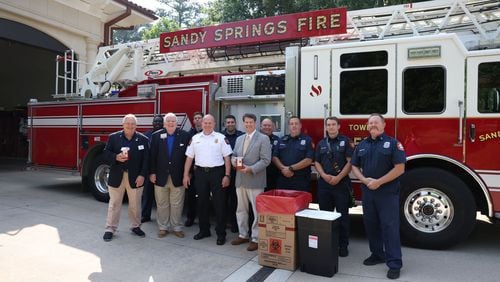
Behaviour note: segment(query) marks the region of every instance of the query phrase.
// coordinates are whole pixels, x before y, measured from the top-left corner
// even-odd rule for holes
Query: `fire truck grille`
[[[243,92],[243,77],[233,77],[227,79],[227,92],[228,94],[241,93]]]

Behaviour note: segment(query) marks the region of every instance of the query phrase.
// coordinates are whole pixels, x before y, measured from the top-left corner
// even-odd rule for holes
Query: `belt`
[[[216,170],[220,169],[224,167],[224,165],[220,166],[214,167],[207,167],[195,166],[194,170],[195,169],[196,170],[198,169],[204,172],[212,172]]]

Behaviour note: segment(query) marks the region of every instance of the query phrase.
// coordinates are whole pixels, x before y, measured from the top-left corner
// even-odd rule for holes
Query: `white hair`
[[[138,121],[137,120],[136,116],[133,114],[128,114],[124,116],[122,120],[122,124],[124,124],[125,123],[127,119],[133,119],[136,125]]]
[[[171,112],[170,112],[166,114],[165,115],[163,119],[165,123],[167,120],[167,118],[172,117],[176,118],[175,119],[177,118],[175,114]]]

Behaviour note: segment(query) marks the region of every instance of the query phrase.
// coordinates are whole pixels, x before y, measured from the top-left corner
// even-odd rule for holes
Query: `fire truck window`
[[[403,111],[408,114],[435,113],[440,113],[444,111],[445,107],[445,71],[443,67],[422,67],[418,68],[410,68],[405,70],[403,76]]]
[[[483,63],[479,64],[478,71],[478,112],[483,113],[500,113],[500,62],[491,62],[487,63]]]
[[[388,62],[388,55],[386,51],[376,51],[374,52],[368,52],[352,53],[342,54],[340,58],[340,67],[343,68],[372,67],[375,66],[386,66]]]
[[[340,113],[345,115],[354,114],[370,114],[375,112],[383,114],[387,113],[387,106],[388,72],[384,69],[380,69],[378,70],[343,71],[340,76]]]

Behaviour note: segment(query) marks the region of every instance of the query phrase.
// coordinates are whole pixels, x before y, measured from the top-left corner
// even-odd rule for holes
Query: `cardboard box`
[[[297,267],[297,237],[296,230],[295,213],[300,210],[306,208],[312,199],[311,194],[306,192],[287,190],[271,190],[257,196],[256,204],[258,215],[259,237],[259,264],[272,267],[294,271]]]
[[[297,267],[297,238],[295,222],[295,215],[269,214],[259,214],[258,227],[259,225],[259,257],[258,261],[260,265],[268,266],[283,269],[294,271]]]

